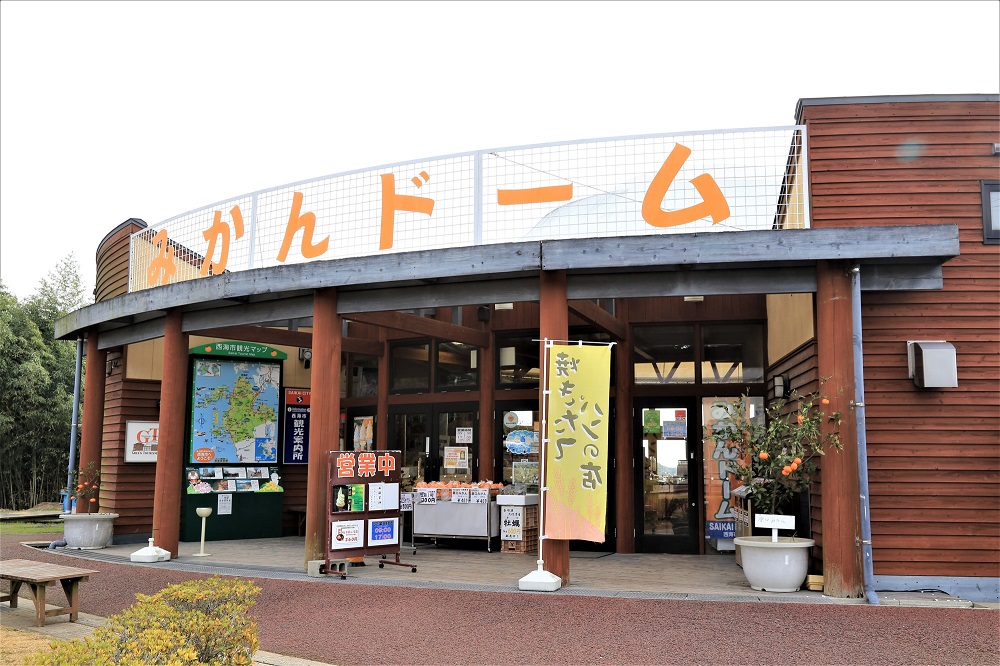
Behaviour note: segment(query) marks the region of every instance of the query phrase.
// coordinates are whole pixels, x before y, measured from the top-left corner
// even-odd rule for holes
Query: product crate
[[[526,528],[522,530],[522,539],[519,541],[501,540],[501,552],[520,554],[532,553],[538,551],[538,527]]]
[[[527,529],[539,527],[539,507],[536,505],[532,506],[525,506],[524,509],[523,528]]]

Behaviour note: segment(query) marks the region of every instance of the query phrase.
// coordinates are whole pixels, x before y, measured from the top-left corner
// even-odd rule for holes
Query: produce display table
[[[499,511],[496,501],[491,501],[487,504],[462,503],[446,501],[440,501],[433,504],[414,504],[413,509],[413,537],[486,539],[487,551],[491,553],[490,540],[499,536]]]
[[[78,601],[79,583],[88,580],[89,575],[98,573],[97,571],[33,561],[16,559],[0,561],[0,579],[11,581],[9,594],[0,596],[0,602],[9,600],[11,608],[17,608],[19,590],[22,584],[28,584],[34,602],[36,613],[36,627],[43,627],[46,617],[68,614],[71,622],[76,622],[78,615]],[[65,607],[46,610],[46,588],[56,582],[60,582],[69,605]]]

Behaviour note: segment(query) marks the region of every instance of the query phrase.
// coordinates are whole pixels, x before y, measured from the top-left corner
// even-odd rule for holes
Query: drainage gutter
[[[870,521],[867,446],[866,435],[861,306],[860,268],[856,263],[851,269],[852,303],[852,333],[854,352],[854,367],[855,397],[852,403],[855,413],[857,436],[859,485],[861,516],[861,540],[865,596],[871,605],[880,605],[874,583],[871,525]]]

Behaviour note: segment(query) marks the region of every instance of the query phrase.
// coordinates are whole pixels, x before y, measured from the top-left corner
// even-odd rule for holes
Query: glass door
[[[478,438],[478,414],[474,406],[444,404],[438,405],[401,406],[390,409],[388,442],[390,450],[402,450],[402,472],[401,491],[410,493],[418,481],[472,481],[477,474]]]
[[[637,524],[642,526],[638,547],[641,552],[699,553],[700,518],[697,501],[700,473],[700,458],[697,447],[691,443],[699,440],[700,424],[699,413],[693,400],[671,398],[667,399],[644,399],[636,402],[634,433],[639,443],[636,449],[639,460],[636,465],[639,477],[636,487],[638,513]]]

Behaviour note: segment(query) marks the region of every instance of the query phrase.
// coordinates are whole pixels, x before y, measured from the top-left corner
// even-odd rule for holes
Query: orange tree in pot
[[[798,493],[808,490],[814,480],[817,469],[816,458],[831,449],[842,449],[839,432],[841,412],[827,412],[829,399],[818,393],[800,394],[793,390],[788,399],[779,398],[770,402],[762,414],[751,414],[751,401],[745,394],[733,403],[724,406],[730,416],[710,436],[717,442],[736,450],[736,458],[731,463],[734,475],[748,490],[747,494],[758,513],[779,513]]]
[[[766,524],[777,527],[786,522],[766,515],[780,514],[797,494],[807,491],[817,472],[816,457],[824,455],[830,449],[842,449],[839,433],[841,413],[827,411],[829,399],[817,393],[801,394],[793,391],[788,399],[775,399],[759,414],[753,414],[750,398],[746,394],[731,404],[719,404],[729,415],[710,436],[717,443],[736,450],[731,464],[734,474],[747,490],[747,494],[757,514],[755,522],[764,518]],[[733,542],[740,551],[740,559],[747,581],[753,589],[775,592],[792,592],[799,589],[807,574],[809,549],[816,543],[812,539],[796,537],[778,537],[775,529],[771,536],[736,537]]]
[[[82,470],[78,469],[74,470],[70,489],[70,501],[76,501],[76,513],[95,513],[99,510],[100,470],[91,462]]]

